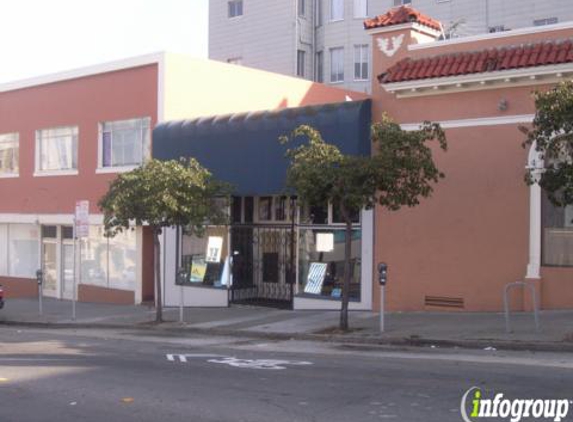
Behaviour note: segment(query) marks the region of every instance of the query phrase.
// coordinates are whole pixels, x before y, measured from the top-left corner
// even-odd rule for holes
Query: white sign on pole
[[[76,201],[75,214],[75,238],[89,237],[89,201],[86,200]]]

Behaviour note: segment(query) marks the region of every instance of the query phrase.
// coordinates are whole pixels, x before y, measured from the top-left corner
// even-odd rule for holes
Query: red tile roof
[[[386,73],[378,76],[380,83],[390,83],[433,78],[447,77],[490,72],[568,63],[573,63],[573,43],[571,39],[557,41],[557,40],[541,42],[531,44],[492,49],[486,49],[479,51],[455,53],[417,59],[405,58],[389,68]]]
[[[401,7],[391,9],[386,13],[365,21],[364,26],[365,29],[370,29],[390,26],[408,23],[417,23],[439,31],[441,31],[442,27],[440,22],[427,16],[408,6],[399,6]]]

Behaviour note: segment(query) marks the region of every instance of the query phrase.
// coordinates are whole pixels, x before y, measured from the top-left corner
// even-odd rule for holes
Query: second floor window
[[[323,60],[323,53],[324,52],[320,51],[316,53],[315,74],[315,81],[320,83],[324,82]]]
[[[0,176],[5,175],[17,175],[19,170],[19,137],[17,133],[11,133],[7,134],[0,134]]]
[[[100,168],[121,167],[132,167],[142,165],[150,156],[150,118],[135,119],[107,122],[100,124]]]
[[[306,76],[305,75],[305,51],[303,50],[297,50],[297,76],[302,77]]]
[[[367,44],[362,45],[354,45],[354,56],[355,54],[354,63],[354,80],[368,80],[369,60],[369,48]]]
[[[243,15],[243,1],[241,0],[233,0],[228,2],[228,17],[230,18],[239,16]]]
[[[71,126],[69,127],[63,127],[40,130],[36,131],[36,171],[41,172],[47,172],[70,171],[77,170],[78,146],[78,126]]]
[[[332,0],[330,1],[331,5],[331,16],[330,16],[332,21],[341,20],[345,19],[344,18],[344,0]]]
[[[354,0],[354,17],[357,18],[364,18],[368,16],[368,0]]]
[[[410,4],[412,3],[412,0],[394,0],[394,6],[398,6]]]
[[[305,0],[298,0],[298,15],[301,16],[305,16]]]
[[[344,82],[344,48],[334,48],[330,50],[330,82]]]

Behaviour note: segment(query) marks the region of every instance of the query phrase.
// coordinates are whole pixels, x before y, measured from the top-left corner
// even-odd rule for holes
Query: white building
[[[305,78],[345,87],[356,91],[369,92],[371,74],[369,38],[363,28],[363,19],[385,13],[392,7],[409,3],[418,10],[442,22],[446,36],[458,37],[539,25],[556,24],[573,19],[573,2],[569,0],[546,0],[542,2],[534,0],[210,0],[209,23],[209,58]]]

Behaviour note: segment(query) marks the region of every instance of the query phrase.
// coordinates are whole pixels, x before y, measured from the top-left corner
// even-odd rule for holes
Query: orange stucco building
[[[569,222],[563,216],[563,210],[552,210],[537,186],[528,187],[524,182],[526,166],[540,166],[535,153],[522,148],[524,136],[517,127],[532,123],[535,111],[532,93],[537,90],[545,90],[570,77],[573,71],[572,24],[564,24],[440,41],[440,23],[408,7],[402,7],[365,22],[365,28],[373,37],[373,71],[377,77],[372,88],[374,120],[386,111],[406,130],[414,129],[427,120],[439,122],[447,133],[448,152],[436,151],[436,160],[446,177],[436,186],[434,194],[415,208],[392,213],[376,209],[375,260],[389,263],[391,279],[387,288],[388,306],[391,310],[440,310],[497,311],[503,309],[503,291],[507,283],[525,279],[535,285],[542,309],[570,308],[573,304],[573,292],[569,285],[572,276]],[[531,296],[517,291],[512,298],[515,308],[530,307]]]

